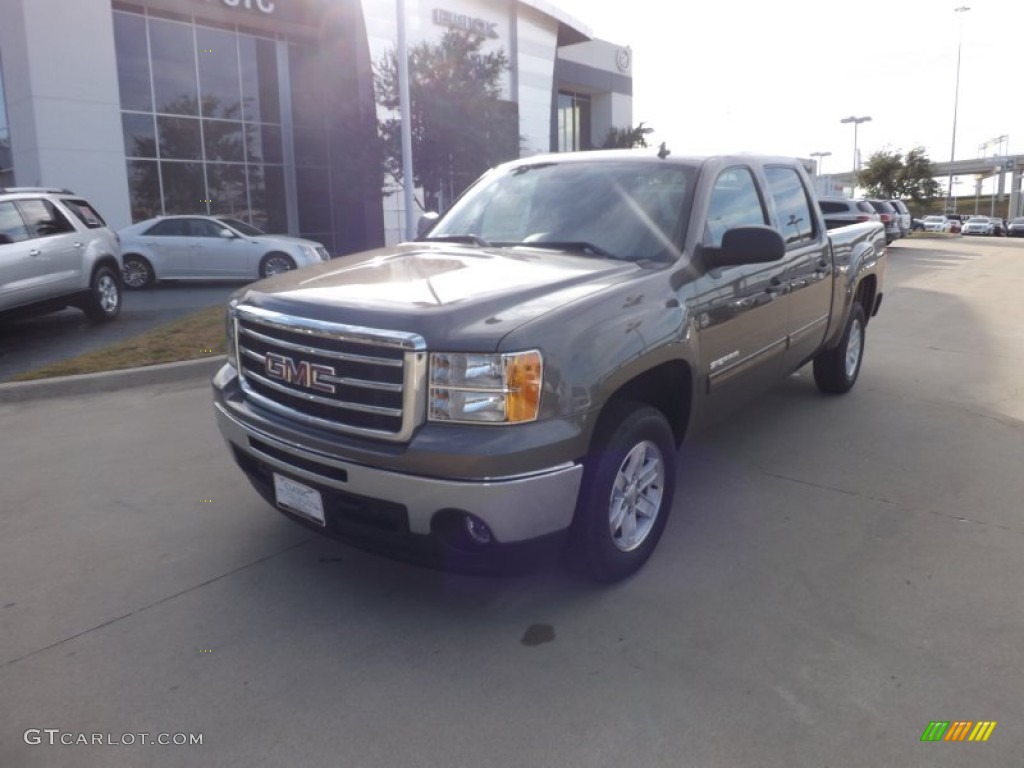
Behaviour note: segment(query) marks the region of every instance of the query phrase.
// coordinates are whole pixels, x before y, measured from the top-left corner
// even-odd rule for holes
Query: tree
[[[925,203],[939,196],[940,190],[939,184],[934,178],[935,170],[923,147],[917,146],[904,157],[900,152],[883,150],[873,153],[857,176],[857,184],[866,189],[868,196],[888,199],[911,199],[916,203]]]
[[[602,146],[603,149],[620,148],[646,148],[648,145],[645,137],[655,130],[650,127],[646,127],[641,121],[636,127],[629,126],[620,128],[614,127],[609,128]]]
[[[519,156],[518,115],[514,104],[501,99],[501,78],[509,68],[509,60],[503,50],[484,54],[479,52],[484,38],[461,30],[448,30],[438,44],[423,42],[409,50],[410,104],[415,185],[425,189],[425,208],[439,210],[441,200],[450,201],[489,167]],[[399,92],[397,51],[392,50],[375,65],[375,85],[378,103],[388,109],[398,110]],[[386,169],[397,180],[402,181],[401,123],[398,117],[381,121],[380,132]]]

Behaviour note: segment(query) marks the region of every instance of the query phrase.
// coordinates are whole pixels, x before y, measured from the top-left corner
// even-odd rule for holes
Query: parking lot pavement
[[[1024,519],[1023,306],[1024,248],[912,240],[894,248],[883,312],[869,324],[865,367],[856,389],[844,398],[818,395],[806,369],[685,445],[673,518],[653,559],[635,578],[614,587],[592,587],[554,565],[518,579],[473,579],[390,562],[314,536],[276,515],[245,484],[217,434],[206,384],[180,384],[0,407],[0,474],[0,766],[55,766],[657,766],[721,768],[780,766],[1019,766],[1024,680]],[[998,721],[987,744],[921,743],[923,731],[934,720]],[[202,745],[141,746],[139,733],[200,735]],[[59,746],[81,734],[132,745]]]
[[[0,320],[0,383],[20,373],[86,353],[143,333],[199,309],[225,304],[227,297],[242,284],[204,283],[168,283],[143,291],[125,291],[121,315],[113,322],[99,325],[93,324],[78,309],[67,309],[60,312],[15,320]]]

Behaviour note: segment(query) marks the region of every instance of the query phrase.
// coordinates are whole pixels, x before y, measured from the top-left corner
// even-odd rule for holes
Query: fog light
[[[466,530],[472,540],[479,544],[489,544],[492,540],[492,535],[488,526],[482,521],[471,515],[467,514],[464,519]]]

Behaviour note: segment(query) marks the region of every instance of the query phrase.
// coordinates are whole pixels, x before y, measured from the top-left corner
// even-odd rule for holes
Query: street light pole
[[[408,48],[406,34],[405,0],[397,0],[397,47],[401,133],[403,189],[403,200],[405,215],[404,240],[413,240],[416,236],[416,220],[414,208],[414,183],[412,149],[411,116],[408,58]]]
[[[817,175],[824,180],[825,177],[823,171],[824,158],[832,155],[831,151],[825,152],[814,152],[810,153],[811,158],[816,158],[816,165]],[[830,190],[826,188],[824,189],[819,189],[819,194],[828,194]],[[817,187],[822,185],[816,184]]]
[[[960,15],[959,29],[955,92],[952,134],[950,165],[949,182],[948,186],[949,194],[946,201],[945,212],[949,214],[952,194],[953,180],[953,164],[955,157],[955,150],[960,72],[963,30],[963,17]],[[963,14],[971,9],[967,6],[961,6],[954,9],[954,13],[958,14]]]
[[[869,116],[864,116],[858,117],[854,116],[850,116],[840,120],[840,123],[845,124],[853,123],[854,127],[853,169],[854,182],[852,188],[855,191],[857,184],[857,174],[859,170],[858,139],[858,125],[865,122],[870,122],[872,118]]]

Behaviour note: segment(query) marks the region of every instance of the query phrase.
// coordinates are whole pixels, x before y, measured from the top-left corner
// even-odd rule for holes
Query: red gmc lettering
[[[275,353],[265,353],[265,371],[269,377],[302,387],[332,394],[337,391],[334,385],[322,379],[323,376],[335,376],[335,371],[332,367],[305,361],[296,361],[288,357]]]

